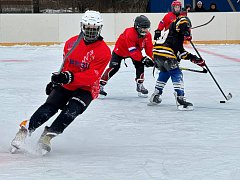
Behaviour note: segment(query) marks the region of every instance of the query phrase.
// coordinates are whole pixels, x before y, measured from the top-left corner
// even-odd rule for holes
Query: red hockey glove
[[[202,67],[206,65],[205,62],[206,61],[202,59],[197,57],[195,54],[190,60],[191,62],[198,65]]]
[[[54,84],[68,84],[72,82],[74,77],[73,78],[73,74],[69,71],[64,71],[66,72],[57,73],[53,73],[51,78],[51,82]]]
[[[188,36],[184,36],[184,40],[187,41],[191,41],[192,40],[192,36],[190,35]]]
[[[146,56],[144,57],[143,57],[141,61],[142,61],[143,64],[147,67],[153,67],[154,65],[154,63],[152,59]]]
[[[191,29],[189,28],[188,30],[184,32],[184,40],[187,41],[191,41],[192,40]]]

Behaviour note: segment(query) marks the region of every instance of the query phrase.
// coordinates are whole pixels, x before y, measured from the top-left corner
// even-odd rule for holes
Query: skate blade
[[[147,98],[148,96],[148,94],[143,94],[140,92],[138,92],[138,97]]]
[[[182,105],[178,105],[177,108],[178,110],[183,111],[190,111],[194,110],[193,106],[189,106],[185,107]]]
[[[161,103],[150,102],[146,105],[149,106],[156,106],[160,104]]]
[[[41,154],[44,156],[50,152],[44,149],[41,149]]]
[[[9,152],[13,154],[16,153],[19,149],[20,151],[20,147],[23,143],[18,142],[20,141],[14,141],[14,139],[11,143],[11,145],[9,149],[11,151]]]
[[[99,92],[99,95],[103,96],[107,96],[107,93],[105,92]]]
[[[101,93],[103,94],[98,94],[102,96],[107,96],[107,92],[106,94]]]
[[[101,94],[99,94],[98,99],[105,99],[107,97]]]
[[[40,143],[38,144],[39,152],[43,155],[45,155],[51,151],[51,147],[47,145]]]
[[[9,150],[11,154],[13,154],[18,153],[16,152],[20,149],[14,146],[11,146]]]

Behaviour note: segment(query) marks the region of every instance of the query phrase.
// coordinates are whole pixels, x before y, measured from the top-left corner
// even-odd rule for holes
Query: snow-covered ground
[[[240,85],[240,45],[196,45],[211,71],[225,93],[232,92],[233,98],[225,104],[220,104],[219,100],[225,100],[210,75],[184,71],[185,88],[187,97],[194,105],[195,111],[180,111],[176,109],[171,80],[167,85],[164,92],[162,105],[152,107],[147,106],[148,98],[138,98],[135,89],[135,71],[130,60],[126,61],[128,68],[123,63],[119,72],[109,82],[105,89],[108,93],[107,98],[94,100],[85,113],[77,118],[64,132],[52,141],[52,152],[45,156],[41,156],[33,151],[36,143],[43,130],[43,126],[38,129],[27,142],[30,150],[26,153],[10,154],[8,149],[21,121],[29,118],[32,114],[46,99],[45,88],[50,79],[51,73],[58,70],[61,64],[63,44],[53,46],[26,46],[0,47],[0,108],[1,112],[0,121],[0,179],[9,180],[57,179],[102,180],[230,180],[240,180],[240,97],[239,93]],[[151,95],[154,89],[156,74],[154,79],[151,68],[146,69],[145,85],[149,90]],[[184,61],[181,66],[191,68],[198,68],[188,61]],[[195,52],[188,44],[187,50]],[[44,125],[51,125],[52,119]]]

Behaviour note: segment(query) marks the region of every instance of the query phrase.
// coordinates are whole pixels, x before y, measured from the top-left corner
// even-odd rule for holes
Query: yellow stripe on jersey
[[[164,57],[177,59],[175,55],[166,54],[166,53],[153,52],[153,55],[163,56]]]
[[[188,55],[188,52],[187,54],[182,56],[182,59],[186,59]]]
[[[174,52],[173,54],[172,52],[168,50],[158,49],[157,50],[155,49],[154,48],[153,52],[166,54],[174,56]]]
[[[182,59],[186,59],[189,53],[186,51],[185,51],[179,55],[179,58]]]
[[[154,46],[154,49],[163,49],[171,51],[173,54],[174,52],[171,48],[163,46]]]
[[[180,30],[179,26],[182,24],[187,23],[188,24],[189,23],[187,19],[185,18],[181,18],[176,24],[176,31],[179,32]]]
[[[182,20],[178,22],[177,25],[183,24],[184,23],[188,23],[188,21],[186,20]]]

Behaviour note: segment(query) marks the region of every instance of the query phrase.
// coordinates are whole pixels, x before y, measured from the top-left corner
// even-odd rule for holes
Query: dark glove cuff
[[[155,32],[154,36],[154,40],[158,40],[161,35],[161,30],[158,30],[158,29],[153,32]]]
[[[47,96],[48,95],[52,92],[52,90],[58,85],[56,85],[51,82],[49,83],[48,83],[45,90]]]
[[[199,58],[195,55],[189,53],[188,55],[188,59],[190,59],[190,61],[193,61]]]
[[[161,33],[161,30],[158,30],[158,29],[153,32],[157,33]]]

